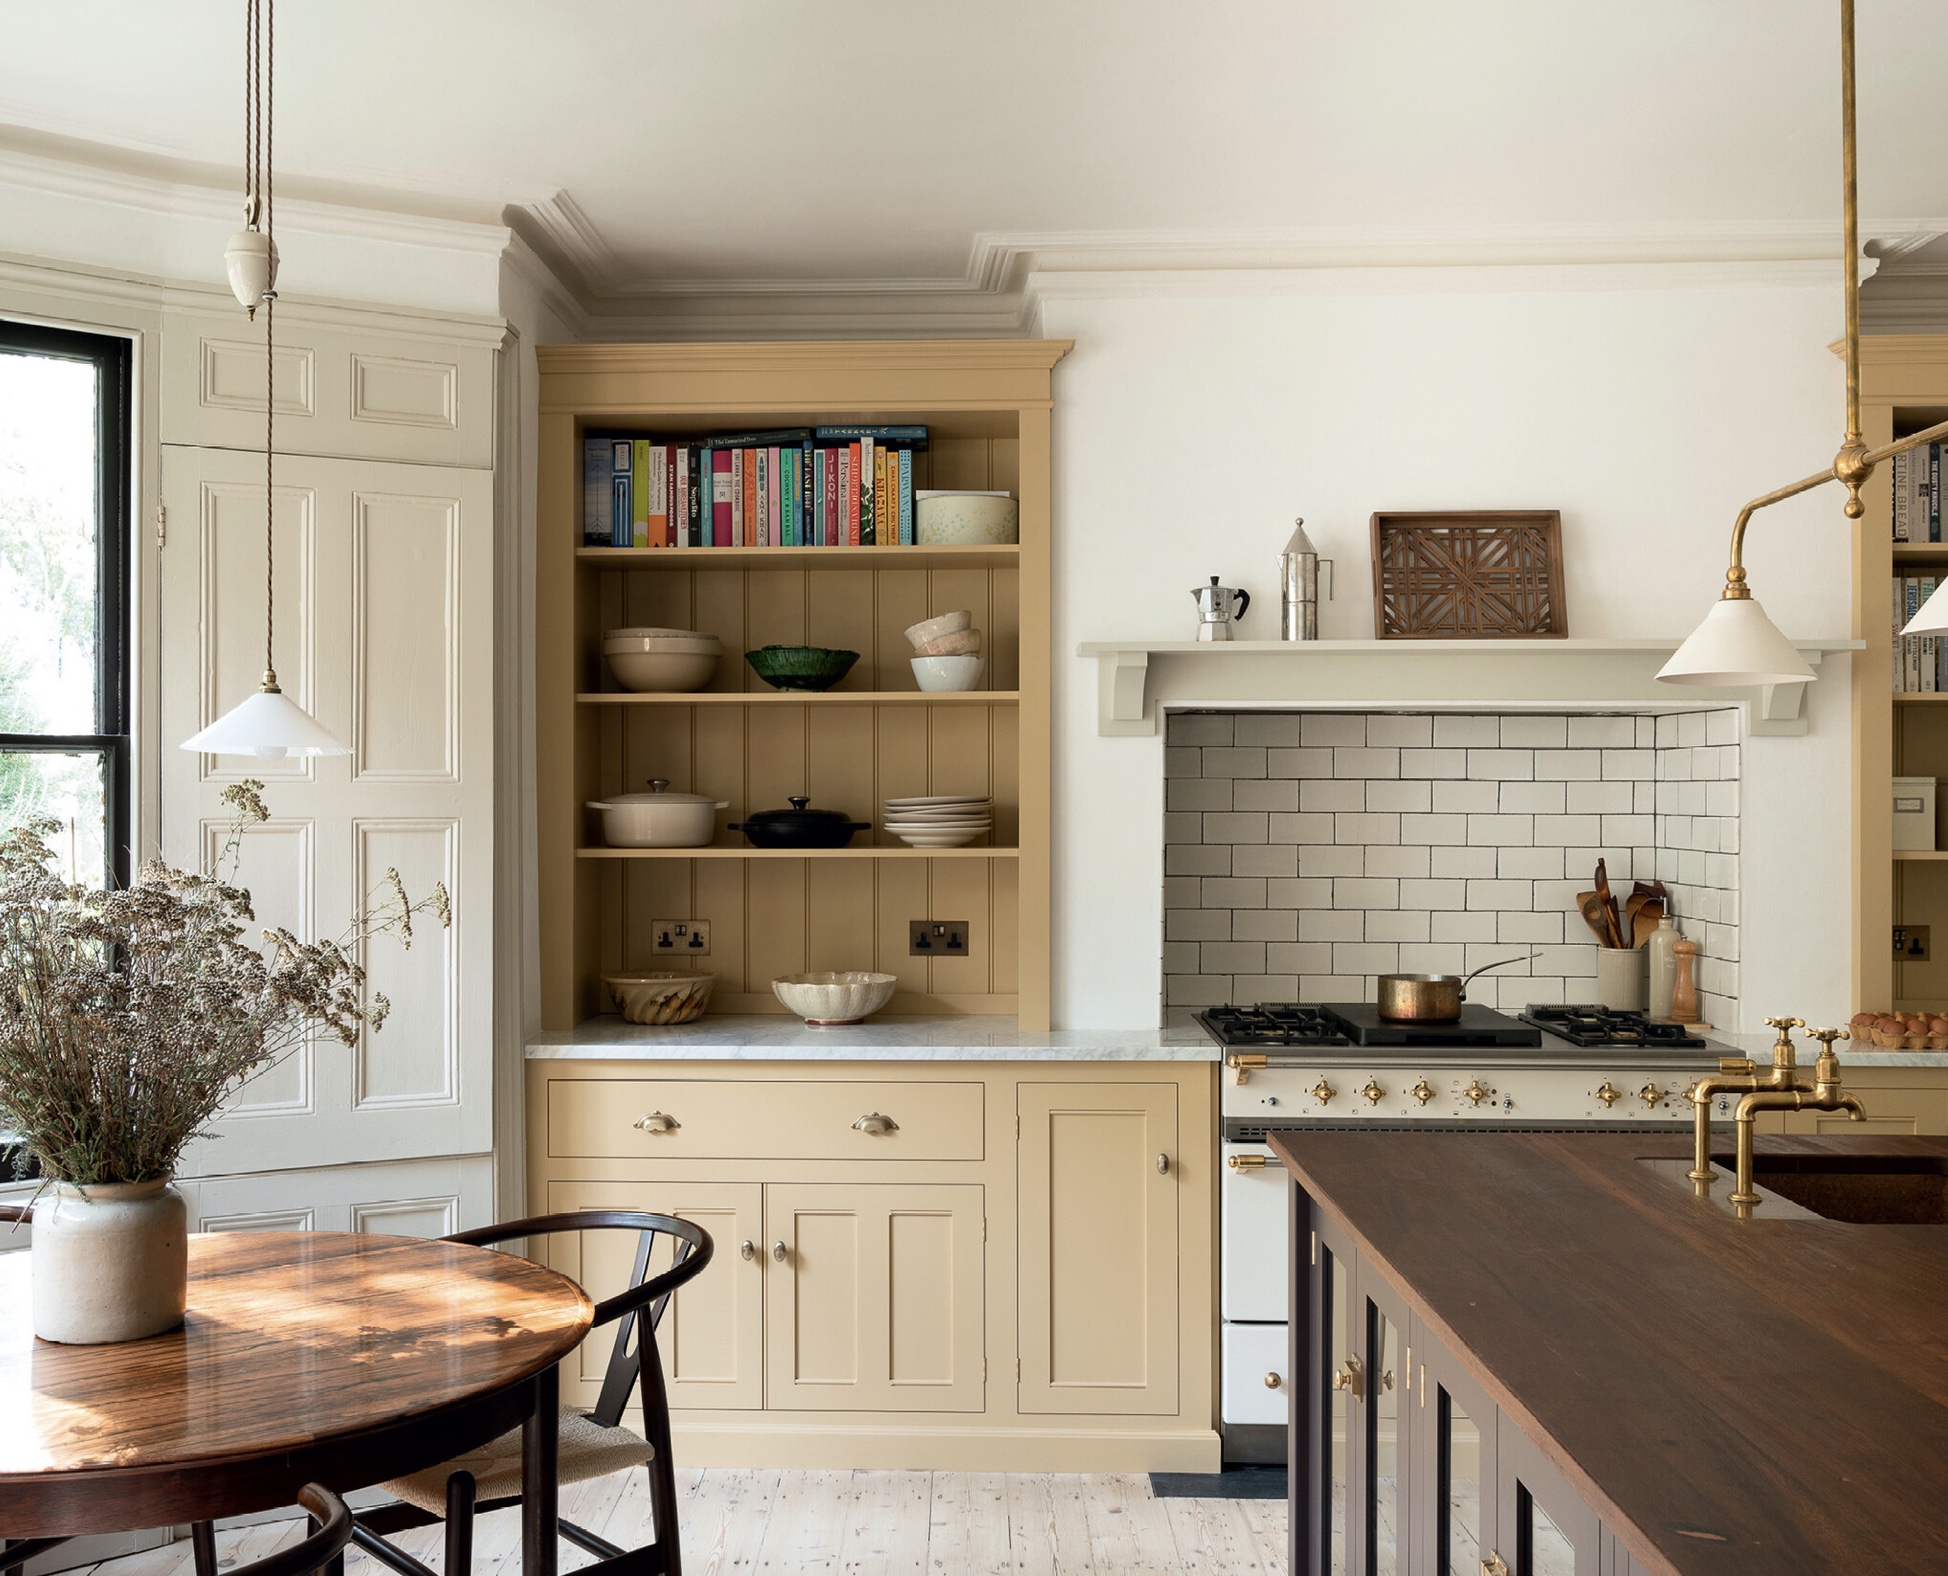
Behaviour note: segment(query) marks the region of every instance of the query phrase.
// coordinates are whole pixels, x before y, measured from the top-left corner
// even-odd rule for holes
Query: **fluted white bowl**
[[[895,975],[862,971],[799,973],[776,978],[771,983],[775,995],[786,1008],[800,1016],[811,1026],[837,1026],[857,1023],[885,1006],[892,998],[898,981]]]

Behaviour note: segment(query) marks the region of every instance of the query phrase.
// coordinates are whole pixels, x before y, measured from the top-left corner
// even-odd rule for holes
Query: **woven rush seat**
[[[519,1427],[444,1463],[382,1484],[383,1488],[402,1501],[437,1516],[445,1512],[448,1479],[454,1472],[465,1471],[475,1477],[477,1498],[484,1502],[520,1494],[522,1483],[522,1431]],[[649,1463],[656,1456],[651,1444],[624,1427],[606,1427],[594,1421],[585,1409],[565,1407],[560,1408],[557,1481],[564,1484],[586,1481]]]

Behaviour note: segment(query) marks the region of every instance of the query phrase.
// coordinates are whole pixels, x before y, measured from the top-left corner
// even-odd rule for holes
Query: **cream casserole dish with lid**
[[[711,844],[715,834],[714,812],[730,807],[727,801],[716,801],[704,795],[670,792],[668,779],[649,779],[649,791],[616,795],[600,801],[588,801],[587,808],[602,813],[604,842],[613,847],[701,847]]]

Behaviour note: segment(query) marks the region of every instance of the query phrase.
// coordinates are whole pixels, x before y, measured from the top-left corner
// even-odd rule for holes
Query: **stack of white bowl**
[[[921,848],[946,848],[962,846],[990,833],[993,826],[993,802],[991,796],[941,795],[887,799],[883,806],[882,827],[911,846]]]
[[[915,651],[911,664],[919,689],[931,692],[970,691],[980,682],[985,663],[981,654],[982,632],[971,628],[971,610],[957,610],[921,621],[904,631]]]
[[[634,692],[691,692],[702,688],[712,677],[722,652],[722,641],[714,635],[667,628],[633,627],[604,631],[602,652],[611,672],[623,689]]]

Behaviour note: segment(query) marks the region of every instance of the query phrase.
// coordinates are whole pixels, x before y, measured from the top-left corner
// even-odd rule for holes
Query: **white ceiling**
[[[277,13],[277,160],[282,190],[492,220],[511,204],[542,213],[541,236],[600,294],[694,282],[962,280],[977,237],[1122,232],[1296,232],[1355,235],[1571,232],[1613,237],[1698,227],[1837,227],[1837,0],[835,0],[286,0]],[[0,66],[0,143],[229,183],[241,153],[242,11],[240,0],[6,0]],[[1861,193],[1871,232],[1948,215],[1948,10],[1941,0],[1860,0]]]

